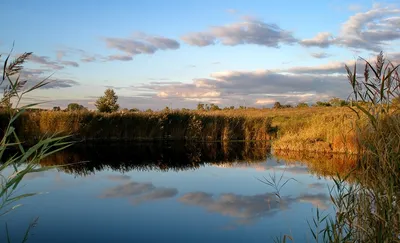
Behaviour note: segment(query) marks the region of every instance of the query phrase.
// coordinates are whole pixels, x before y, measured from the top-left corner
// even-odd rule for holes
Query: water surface
[[[263,143],[241,143],[173,144],[145,144],[77,146],[43,161],[43,165],[64,164],[58,169],[28,175],[19,192],[49,192],[22,201],[24,205],[3,219],[7,219],[10,232],[16,243],[21,238],[30,221],[39,216],[39,222],[31,232],[29,242],[209,242],[272,242],[276,236],[287,234],[294,236],[297,242],[307,242],[311,235],[306,220],[311,220],[316,207],[329,213],[331,207],[327,186],[332,185],[329,175],[334,165],[339,163],[337,158],[329,157],[324,161],[316,156],[313,163],[300,163],[298,158],[291,156],[271,156],[269,144]],[[280,200],[276,195],[275,189],[261,182],[265,178],[270,179],[275,175],[277,180],[282,176],[281,184],[293,177],[280,191]]]

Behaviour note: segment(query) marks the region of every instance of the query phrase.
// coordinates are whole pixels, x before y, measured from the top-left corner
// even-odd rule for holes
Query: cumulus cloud
[[[330,46],[334,41],[334,40],[331,33],[327,32],[323,32],[319,33],[314,37],[310,39],[305,39],[300,41],[300,44],[307,47],[318,46],[316,47],[326,48]]]
[[[347,21],[342,24],[340,32],[337,37],[331,37],[331,34],[327,32],[323,32],[319,33],[313,38],[300,41],[300,44],[307,47],[314,46],[325,48],[334,45],[357,49],[362,49],[374,51],[380,51],[391,41],[400,39],[400,9],[395,7],[382,7],[376,4],[371,10],[353,15]]]
[[[47,84],[39,88],[42,89],[50,89],[67,88],[76,86],[80,85],[80,83],[74,80],[65,78],[54,78],[50,76],[45,76],[51,71],[53,70],[50,69],[22,69],[20,72],[20,76],[21,80],[27,80],[26,84],[24,88],[28,89],[34,86],[43,80],[46,79]],[[5,85],[4,83],[3,86]]]
[[[78,67],[80,67],[78,63],[74,61],[62,61],[61,58],[65,55],[65,51],[57,51],[57,57],[58,61],[52,61],[50,57],[46,56],[41,56],[34,54],[33,54],[27,59],[30,61],[34,63],[40,64],[44,66],[46,68],[54,70],[59,70],[64,69],[65,66]]]
[[[50,82],[46,85],[42,86],[41,89],[51,89],[62,88],[66,88],[73,87],[78,85],[80,84],[76,81],[69,79],[58,79],[54,80],[50,80]]]
[[[94,56],[84,56],[86,57],[82,57],[81,60],[81,61],[86,63],[93,62],[94,62],[98,59]]]
[[[141,54],[153,54],[160,50],[174,50],[179,49],[180,45],[176,40],[164,37],[158,36],[152,36],[142,33],[137,33],[132,36],[125,38],[110,37],[104,38],[104,40],[108,48],[118,50],[128,55],[133,56]]]
[[[268,104],[272,104],[276,102],[276,100],[274,99],[259,99],[257,100],[256,100],[255,104],[263,105]]]
[[[311,57],[312,56],[319,59],[327,58],[333,55],[323,52],[319,52],[317,53],[311,53]]]
[[[214,103],[222,105],[227,105],[268,106],[272,105],[276,100],[284,103],[313,102],[333,96],[344,98],[348,97],[348,82],[344,72],[344,63],[330,63],[312,67],[293,67],[288,69],[274,70],[234,71],[215,72],[210,74],[210,78],[195,78],[190,83],[176,82],[154,82],[146,84],[136,85],[129,88],[136,91],[147,92],[147,99],[139,103],[147,104],[151,101],[165,107],[165,104],[172,103],[179,107],[193,107],[199,102]]]
[[[345,73],[345,65],[349,63],[345,62],[330,62],[330,63],[318,65],[316,66],[304,66],[292,67],[285,70],[287,72],[299,74],[324,74]]]
[[[56,62],[55,61],[51,61],[49,57],[47,56],[40,56],[33,54],[27,59],[35,63],[41,64],[49,68],[59,70],[64,68],[64,67],[60,65]]]
[[[216,26],[212,27],[208,30],[201,32],[196,32],[190,33],[181,37],[184,42],[190,45],[203,47],[220,43],[224,45],[232,46],[246,44],[252,44],[270,47],[277,48],[282,44],[295,44],[297,41],[290,31],[283,30],[277,24],[269,24],[254,18],[244,18],[244,21],[222,26]]]
[[[78,67],[79,67],[79,64],[77,62],[71,61],[61,61],[60,63],[67,66]]]
[[[82,49],[69,47],[65,47],[58,50],[57,51],[57,60],[61,62],[61,58],[62,59],[67,56],[70,57],[72,56],[80,60],[81,62],[86,63],[94,62],[99,61],[107,61],[107,56],[96,54],[90,52]]]
[[[20,75],[25,78],[37,77],[38,76],[43,75],[43,74],[48,72],[50,70],[46,69],[33,69],[25,68],[20,71]]]
[[[132,56],[124,55],[109,55],[111,56],[107,56],[109,57],[105,59],[111,61],[117,60],[120,61],[129,61],[133,60]]]

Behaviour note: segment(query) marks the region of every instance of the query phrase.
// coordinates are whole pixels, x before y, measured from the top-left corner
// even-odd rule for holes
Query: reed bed
[[[358,153],[358,142],[355,138],[354,114],[350,109],[342,107],[306,107],[304,108],[267,109],[245,109],[210,111],[187,111],[153,112],[106,113],[90,112],[73,112],[51,111],[28,112],[18,119],[16,123],[20,137],[25,141],[37,140],[45,134],[59,133],[72,135],[73,139],[83,141],[148,141],[171,140],[200,141],[274,140],[273,146],[275,150],[323,152],[328,153]],[[0,113],[0,123],[5,118]]]
[[[141,141],[164,140],[185,140],[208,141],[257,140],[270,140],[273,135],[273,130],[271,124],[272,120],[269,117],[236,115],[232,116],[216,113],[186,112],[151,112],[129,113],[113,113],[109,114],[105,113],[89,112],[65,112],[43,111],[41,112],[29,112],[20,117],[16,122],[18,134],[24,141],[34,140],[39,138],[45,134],[52,133],[70,134],[75,140],[94,141]]]

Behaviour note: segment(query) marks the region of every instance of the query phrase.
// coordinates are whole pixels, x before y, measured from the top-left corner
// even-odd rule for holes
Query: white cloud
[[[274,99],[259,99],[257,100],[256,100],[255,104],[263,105],[268,104],[272,104],[277,101]]]
[[[175,40],[159,36],[152,36],[142,33],[135,33],[133,36],[125,38],[108,37],[104,38],[105,43],[106,43],[108,48],[118,50],[128,55],[133,56],[141,54],[153,54],[160,50],[175,50],[179,48],[180,44]]]
[[[337,37],[331,37],[330,32],[324,32],[318,33],[314,38],[301,40],[300,44],[308,47],[315,46],[323,48],[327,48],[331,45],[343,46],[344,47],[369,50],[374,51],[379,51],[385,48],[386,44],[391,41],[400,39],[400,9],[395,7],[383,7],[376,5],[371,10],[353,15],[347,21],[342,24],[340,32]]]
[[[313,46],[317,46],[322,48],[326,48],[330,46],[334,41],[334,39],[331,33],[327,32],[323,32],[319,33],[314,37],[310,39],[305,39],[300,41],[300,44],[304,46],[310,47]]]
[[[333,55],[323,52],[319,52],[317,53],[311,53],[311,57],[312,56],[319,59],[327,58]]]
[[[246,17],[243,21],[221,26],[214,26],[203,32],[196,32],[185,35],[181,38],[186,44],[197,46],[207,46],[219,43],[230,46],[246,44],[252,44],[277,48],[282,44],[293,44],[297,42],[291,32],[282,29],[275,24],[269,24],[257,19]]]

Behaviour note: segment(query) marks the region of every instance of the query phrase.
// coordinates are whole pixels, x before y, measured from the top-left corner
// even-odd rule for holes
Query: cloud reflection
[[[242,224],[251,223],[266,216],[269,216],[279,211],[287,208],[292,203],[296,201],[288,197],[282,198],[282,200],[278,201],[274,193],[259,194],[251,196],[228,193],[221,194],[219,197],[215,197],[211,194],[203,192],[194,192],[183,195],[179,200],[181,202],[185,204],[203,207],[210,212],[214,212],[237,219],[237,223]]]
[[[109,175],[108,174],[107,179],[114,181],[123,181],[130,180],[131,177],[127,175]]]
[[[147,182],[143,183],[132,181],[131,182],[108,189],[103,192],[100,196],[102,198],[131,198],[130,201],[135,205],[140,204],[145,202],[169,198],[176,196],[178,194],[178,190],[176,188],[158,187],[155,186],[151,183]],[[120,181],[129,180],[129,176],[120,175],[118,176],[109,176],[108,179]]]
[[[132,203],[135,204],[139,204],[144,202],[157,200],[169,198],[176,196],[178,194],[178,190],[175,188],[157,188],[147,193],[137,197],[132,200]]]
[[[211,212],[234,218],[237,224],[247,224],[252,223],[264,217],[270,216],[278,212],[289,208],[290,205],[294,203],[310,203],[314,206],[326,210],[329,206],[329,197],[323,193],[315,194],[305,194],[295,198],[289,197],[282,197],[279,201],[274,193],[267,193],[248,196],[231,193],[225,193],[215,196],[212,194],[204,192],[195,192],[191,193],[188,193],[179,198],[179,201],[185,204],[189,205],[202,207]]]
[[[152,183],[147,183],[129,182],[129,183],[122,185],[117,186],[106,190],[100,197],[103,198],[113,198],[128,197],[138,195],[152,190],[156,188],[155,187]]]
[[[303,202],[310,203],[315,207],[317,207],[320,209],[324,209],[322,210],[328,209],[329,205],[330,199],[327,194],[319,193],[317,194],[305,194],[297,198],[299,202]]]

